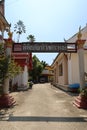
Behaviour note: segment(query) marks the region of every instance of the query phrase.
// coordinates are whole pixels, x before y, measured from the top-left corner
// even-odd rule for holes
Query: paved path
[[[58,89],[53,87],[49,84],[37,84],[35,85],[34,85],[32,90],[30,90],[23,92],[18,92],[12,93],[13,96],[17,102],[16,101],[16,106],[11,109],[4,111],[6,110],[1,110],[0,113],[0,130],[87,130],[87,110],[85,110],[79,109],[72,105],[74,104],[72,103],[75,97],[76,96],[71,96],[71,95]]]

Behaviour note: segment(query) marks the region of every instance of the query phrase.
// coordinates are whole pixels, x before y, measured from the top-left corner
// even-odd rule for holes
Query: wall
[[[62,53],[58,55],[57,56],[54,61],[52,65],[54,69],[54,83],[58,83],[57,82],[60,84],[66,85],[67,84],[71,84],[78,83],[80,82],[79,77],[79,64],[78,53],[65,53],[67,54]],[[84,61],[85,65],[84,69],[85,67],[85,71],[87,74],[87,25],[81,30],[82,34],[82,39],[85,39],[86,41],[84,47],[86,50],[84,52]],[[71,43],[76,42],[77,38],[77,32],[76,34],[71,37],[71,38],[66,41],[69,43]],[[56,67],[60,68],[59,67],[59,65],[62,63],[63,65],[63,75],[59,76],[59,69],[57,72],[57,68]],[[55,64],[58,63],[58,65]]]
[[[12,82],[12,86],[14,86],[16,83],[18,86],[18,90],[23,90],[27,88],[28,86],[28,70],[26,65],[24,68],[24,71],[13,78]]]
[[[59,62],[58,60],[58,67],[59,69],[59,65],[62,64],[63,66],[63,73],[61,77],[59,74],[58,79],[58,83],[61,84],[65,85],[68,84],[68,73],[67,60],[67,55],[63,54],[60,60]]]
[[[80,83],[79,76],[79,64],[78,53],[71,53],[73,54],[68,54],[68,80],[69,84]],[[87,72],[87,50],[85,50],[84,53],[84,65],[85,67],[84,66],[85,70],[83,71]],[[71,56],[70,57],[70,55],[71,55]]]
[[[87,72],[87,50],[85,50],[84,60],[85,68],[84,66],[85,69],[86,74]]]
[[[79,81],[79,69],[78,58],[78,54],[76,53],[72,53],[70,57],[71,58],[67,60],[69,61],[68,68],[68,75],[70,76],[69,80],[69,84],[78,83]]]

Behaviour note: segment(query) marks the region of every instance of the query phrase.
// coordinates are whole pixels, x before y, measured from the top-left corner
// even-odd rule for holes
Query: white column
[[[79,72],[80,84],[80,88],[83,89],[84,89],[85,85],[85,81],[84,68],[84,49],[83,48],[79,48],[78,51],[79,65]]]
[[[28,82],[28,70],[26,65],[25,64],[23,76],[23,80],[24,84],[23,82],[25,88],[26,86],[27,88]]]
[[[79,29],[79,34],[78,32],[77,38],[78,38],[76,42],[77,44],[77,49],[79,61],[79,74],[80,84],[80,88],[81,90],[85,88],[85,81],[84,68],[84,45],[86,40],[83,40],[81,39],[82,35],[81,30],[81,26]]]
[[[9,78],[8,77],[4,79],[4,85],[3,90],[3,94],[9,94]]]
[[[14,33],[10,32],[8,34],[9,37],[7,42],[6,43],[6,51],[5,49],[6,53],[6,57],[9,57],[9,63],[11,59],[10,60],[11,55],[12,43],[12,34]],[[8,73],[7,71],[6,77],[4,81],[3,94],[8,94],[9,92],[9,78]],[[9,40],[10,40],[10,41],[9,42]]]

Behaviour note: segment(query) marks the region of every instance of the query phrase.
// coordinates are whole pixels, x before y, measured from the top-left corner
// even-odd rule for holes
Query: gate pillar
[[[85,85],[85,81],[84,68],[84,47],[83,47],[85,43],[86,40],[82,40],[81,37],[82,37],[81,30],[81,26],[79,29],[79,34],[78,32],[77,38],[78,38],[76,42],[77,46],[77,49],[79,61],[79,72],[80,84],[80,88],[81,90],[84,89]]]
[[[79,61],[79,73],[80,77],[79,75],[80,79],[80,90],[84,90],[85,88],[85,79],[84,66],[84,47],[83,47],[86,40],[82,40],[81,38],[82,36],[80,28],[79,27],[79,32],[77,36],[78,38],[76,42],[77,44],[77,49]],[[87,109],[87,97],[80,96],[82,95],[80,93],[79,96],[75,99],[76,100],[72,103],[79,108]]]
[[[8,73],[7,71],[6,76],[7,76],[4,81],[3,93],[0,97],[0,108],[4,108],[11,107],[13,105],[14,105],[15,102],[13,97],[9,95],[9,80]],[[9,63],[11,59],[11,55],[12,43],[12,34],[10,31],[8,34],[9,38],[7,40],[6,44],[6,48],[5,52],[6,50],[6,55],[4,56],[9,57]]]

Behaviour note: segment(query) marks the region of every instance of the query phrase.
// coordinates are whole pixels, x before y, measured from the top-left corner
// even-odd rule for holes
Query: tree
[[[36,82],[38,82],[38,80],[42,72],[44,67],[43,66],[43,65],[36,56],[35,54],[33,57],[33,68],[31,72],[30,70],[30,77],[32,77],[32,80]]]
[[[17,63],[13,61],[15,60],[11,60],[10,64],[8,58],[2,58],[4,59],[0,60],[0,75],[1,73],[0,77],[0,81],[2,85],[2,91],[4,95],[5,83],[7,76],[10,80],[12,78],[21,72],[22,72],[22,68],[18,65],[17,64]]]
[[[46,62],[42,60],[41,62],[44,68],[49,65],[46,63]]]
[[[32,70],[32,52],[30,52],[29,55],[29,69]],[[27,40],[28,38],[29,42],[33,43],[35,40],[35,39],[34,35],[30,34],[29,36],[28,34]]]
[[[4,44],[0,43],[0,83],[2,84],[4,80],[4,78],[6,74],[8,67],[8,58],[6,57],[5,56],[3,45]]]
[[[27,38],[30,42],[34,42],[35,40],[35,39],[34,35],[30,34],[30,36],[29,34]]]
[[[0,83],[2,86],[2,91],[4,95],[4,91],[6,82],[5,81],[8,76],[9,80],[10,78],[14,77],[14,76],[22,71],[22,68],[19,66],[17,64],[14,60],[10,60],[10,63],[9,61],[9,57],[5,56],[4,52],[3,51],[3,47],[2,46],[4,45],[0,44],[0,53],[1,51],[0,56]]]
[[[23,22],[20,20],[14,25],[14,33],[15,31],[18,35],[17,43],[18,41],[19,43],[20,36],[21,34],[26,32],[25,26]]]

